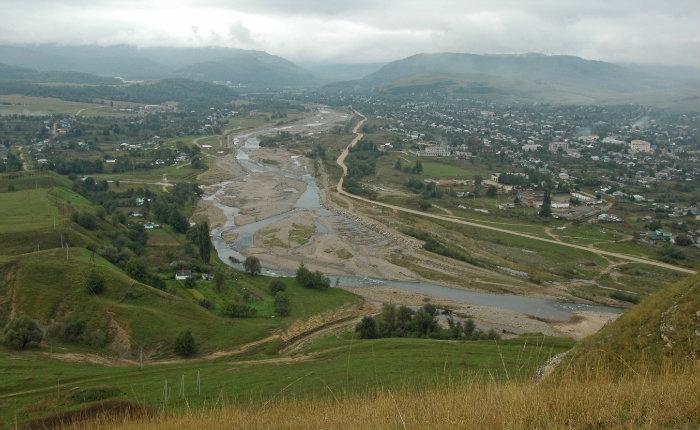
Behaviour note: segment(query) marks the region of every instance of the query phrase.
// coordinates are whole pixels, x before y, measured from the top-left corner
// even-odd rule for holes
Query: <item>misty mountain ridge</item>
[[[652,73],[650,68],[632,67],[567,55],[523,54],[496,54],[442,53],[430,54],[422,53],[389,63],[373,73],[359,80],[332,85],[328,88],[362,91],[386,91],[395,93],[437,90],[455,92],[459,94],[501,99],[574,103],[621,102],[660,102],[671,105],[677,102],[690,102],[694,107],[698,102],[695,97],[700,93],[700,81],[674,79],[672,75],[662,76],[658,73]]]
[[[150,80],[180,77],[208,81],[227,81],[248,86],[263,86],[276,87],[313,85],[317,79],[308,71],[283,58],[259,51],[217,47],[188,48],[168,47],[140,48],[126,45],[104,46],[89,45],[85,46],[33,45],[29,46],[0,46],[0,56],[5,64],[36,69],[40,71],[73,71],[111,77],[117,76],[129,80]]]

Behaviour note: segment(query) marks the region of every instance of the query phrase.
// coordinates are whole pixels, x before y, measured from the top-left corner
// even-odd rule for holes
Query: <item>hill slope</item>
[[[613,322],[585,340],[570,352],[559,367],[560,373],[569,370],[586,375],[591,372],[603,372],[624,373],[630,370],[654,370],[665,364],[676,366],[692,365],[700,356],[700,276],[695,276],[681,281],[647,297],[641,302],[626,312]]]
[[[281,87],[288,86],[305,86],[314,84],[316,79],[310,72],[283,58],[260,51],[213,47],[191,48],[160,47],[140,48],[125,45],[107,46],[77,46],[33,45],[31,46],[0,46],[0,57],[6,63],[15,66],[28,67],[44,71],[50,70],[75,71],[104,76],[117,76],[128,79],[147,80],[180,77],[209,81],[229,81],[233,83],[254,86]]]
[[[64,83],[87,84],[104,84],[111,85],[120,84],[119,80],[112,78],[77,72],[63,71],[50,71],[40,72],[34,69],[12,66],[6,64],[0,63],[0,80],[23,81],[37,83]]]
[[[664,100],[672,100],[700,94],[700,82],[665,78],[646,73],[641,70],[605,62],[588,60],[573,56],[532,54],[514,55],[481,55],[462,53],[439,53],[435,54],[418,54],[388,64],[377,71],[354,83],[360,89],[375,89],[387,91],[416,91],[431,90],[442,91],[449,90],[460,94],[515,99],[563,102],[607,102],[637,100],[645,100],[653,95]]]

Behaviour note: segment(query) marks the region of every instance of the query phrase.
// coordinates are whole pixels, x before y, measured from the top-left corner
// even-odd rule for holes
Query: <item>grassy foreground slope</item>
[[[698,325],[700,321],[700,277],[686,279],[650,296],[609,325],[572,350],[554,374],[540,383],[518,378],[477,378],[449,380],[443,386],[418,389],[406,386],[397,389],[385,385],[368,392],[323,399],[289,399],[267,405],[197,409],[178,415],[154,415],[123,419],[114,416],[98,420],[97,428],[184,429],[196,426],[211,429],[238,428],[459,428],[482,429],[503,428],[518,429],[601,428],[628,429],[696,429],[700,424],[700,364],[698,360]]]
[[[605,327],[576,346],[565,359],[559,369],[560,372],[570,371],[588,378],[591,372],[612,372],[620,374],[632,371],[654,371],[665,365],[682,366],[692,365],[700,356],[700,276],[696,275],[682,280],[658,292],[651,295],[622,315],[612,324]]]
[[[214,360],[189,360],[139,366],[108,366],[86,363],[62,362],[39,352],[29,351],[19,356],[0,352],[0,371],[5,377],[4,384],[0,384],[0,427],[11,422],[15,415],[20,422],[45,417],[64,417],[72,411],[103,407],[109,409],[110,402],[126,402],[132,410],[161,411],[180,413],[189,409],[207,409],[214,405],[258,408],[282,401],[343,398],[360,394],[371,395],[381,388],[414,391],[463,383],[474,378],[498,381],[529,379],[535,369],[552,355],[570,349],[572,340],[531,336],[499,341],[444,341],[428,339],[394,339],[358,340],[344,335],[339,338],[332,336],[320,340],[297,355],[277,355],[279,345],[267,344],[243,354]]]

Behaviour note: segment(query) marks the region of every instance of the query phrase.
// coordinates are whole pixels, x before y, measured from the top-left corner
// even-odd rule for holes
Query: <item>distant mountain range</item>
[[[0,81],[53,82],[110,84],[112,77],[119,77],[128,80],[153,80],[181,78],[212,82],[225,82],[250,88],[323,87],[330,91],[380,92],[399,95],[435,92],[510,102],[598,103],[638,103],[700,111],[700,71],[692,68],[662,66],[622,65],[563,55],[520,54],[484,55],[460,53],[419,54],[388,63],[346,64],[314,64],[303,68],[284,58],[259,51],[217,47],[187,48],[164,47],[140,48],[125,45],[109,46],[80,46],[33,45],[29,46],[0,46],[0,62],[7,64],[0,67]]]
[[[112,46],[79,46],[33,45],[31,46],[0,46],[0,58],[2,62],[10,65],[36,69],[40,71],[72,71],[110,77],[119,77],[129,80],[149,80],[171,78],[188,78],[206,81],[229,81],[233,84],[260,87],[294,87],[314,85],[318,80],[312,73],[283,58],[260,51],[213,47],[197,48],[180,48],[168,47],[140,48],[122,45]]]
[[[31,82],[54,83],[71,83],[92,84],[113,85],[121,83],[118,79],[71,71],[51,71],[41,72],[33,69],[22,67],[18,67],[0,63],[0,81],[16,81]]]
[[[578,103],[605,102],[628,102],[672,104],[679,103],[690,106],[700,107],[700,74],[692,80],[692,69],[655,68],[639,66],[631,67],[600,61],[588,60],[573,56],[533,54],[483,55],[457,53],[439,53],[435,54],[419,54],[386,64],[375,72],[355,81],[332,84],[327,88],[360,91],[380,91],[398,94],[437,91],[513,101],[517,100]]]

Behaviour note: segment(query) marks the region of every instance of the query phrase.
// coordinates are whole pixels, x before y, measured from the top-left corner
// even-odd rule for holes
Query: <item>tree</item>
[[[193,336],[190,330],[187,330],[179,333],[175,340],[174,349],[175,353],[180,356],[184,357],[188,357],[194,355],[196,351],[196,344]]]
[[[286,286],[281,280],[277,279],[273,279],[270,283],[268,288],[269,288],[270,293],[274,295],[278,293],[278,292],[282,292],[286,290]]]
[[[3,331],[3,341],[6,346],[17,349],[24,349],[32,344],[39,343],[43,337],[43,333],[36,322],[25,316],[21,316],[8,323]]]
[[[412,320],[413,330],[417,335],[422,336],[428,336],[439,328],[436,320],[434,316],[424,310],[420,310],[414,314]]]
[[[250,256],[245,259],[244,266],[245,269],[250,275],[255,276],[259,275],[261,271],[261,265],[260,260],[254,256]]]
[[[313,289],[326,289],[330,287],[330,279],[324,275],[319,271],[312,272],[304,266],[303,262],[299,267],[296,274],[296,279],[298,283],[302,286],[306,288]]]
[[[541,207],[540,208],[539,215],[542,217],[549,217],[552,215],[551,208],[551,195],[550,191],[545,191],[543,202]]]
[[[131,277],[137,280],[142,281],[146,278],[147,270],[146,266],[143,260],[139,258],[131,257],[125,267],[126,273]]]
[[[360,338],[365,339],[376,339],[380,337],[378,326],[376,320],[371,316],[365,316],[356,327],[355,330],[358,334]]]
[[[497,195],[497,188],[494,186],[492,185],[487,188],[487,190],[486,195],[489,197],[496,197]]]
[[[275,313],[279,316],[286,317],[284,316],[289,316],[291,312],[291,308],[289,299],[286,294],[280,292],[280,293],[276,294],[274,303],[275,309]]]
[[[432,207],[432,204],[429,200],[425,199],[421,199],[419,202],[419,207],[422,211],[426,211]]]
[[[402,166],[401,159],[399,158],[397,158],[395,163],[394,165],[394,169],[400,171],[402,170]]]
[[[415,164],[414,168],[414,172],[420,174],[424,171],[423,170],[422,162],[418,159]]]
[[[167,221],[173,228],[176,232],[181,233],[185,233],[188,227],[188,223],[187,218],[183,215],[177,210],[173,209],[170,213]]]
[[[91,270],[85,281],[84,287],[87,293],[96,295],[100,294],[104,291],[105,285],[105,281],[104,277],[95,270]]]
[[[210,249],[211,251],[210,240],[209,225],[207,221],[197,224],[192,228],[194,229],[193,240],[198,249],[200,257],[205,264],[209,264],[210,260]]]
[[[214,272],[214,279],[213,277],[214,285],[215,287],[218,292],[222,292],[224,289],[225,285],[226,275],[224,271],[220,268],[216,268]]]
[[[471,337],[474,333],[476,327],[475,323],[473,319],[469,318],[464,321],[463,325],[463,329],[464,333],[467,337]]]
[[[188,277],[184,280],[184,284],[185,288],[190,289],[192,289],[196,287],[196,282],[193,277]]]

